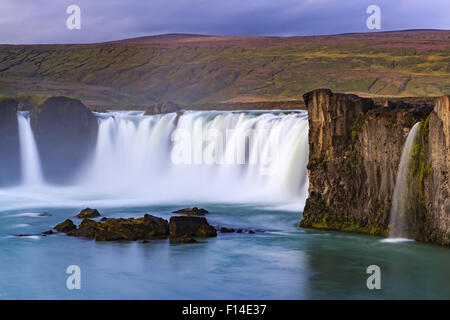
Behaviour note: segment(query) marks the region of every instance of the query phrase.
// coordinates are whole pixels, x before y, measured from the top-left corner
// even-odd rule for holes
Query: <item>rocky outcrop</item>
[[[79,214],[76,217],[80,219],[89,218],[93,218],[101,216],[97,209],[86,208],[86,209],[81,210]]]
[[[206,209],[195,207],[191,208],[186,208],[173,211],[173,213],[177,213],[181,214],[197,216],[203,216],[209,212]]]
[[[54,229],[60,232],[67,233],[71,231],[76,230],[77,227],[76,226],[70,219],[67,219],[54,227]]]
[[[88,158],[95,146],[98,132],[98,121],[89,109],[82,103],[78,100],[66,97],[51,97],[46,100],[40,105],[31,106],[31,124],[37,145],[44,174],[47,181],[59,183],[66,182],[75,176],[78,170]]]
[[[425,154],[424,161],[428,162],[434,171],[421,163],[421,172],[411,172],[411,177],[415,177],[420,185],[415,192],[423,194],[423,203],[420,208],[411,213],[416,229],[413,233],[413,237],[420,240],[448,244],[448,98],[441,98],[435,107],[422,104],[415,105],[399,102],[389,102],[387,106],[376,105],[371,99],[361,98],[355,95],[335,94],[327,89],[319,89],[305,94],[304,99],[308,109],[310,150],[308,167],[309,183],[309,192],[300,226],[336,230],[358,232],[388,236],[389,216],[396,175],[404,143],[411,127],[417,122],[422,122],[423,140],[423,145],[416,147],[418,154]],[[426,131],[433,126],[434,133]]]
[[[205,218],[201,217],[174,216],[170,218],[169,227],[170,225],[170,237],[175,238],[185,236],[208,237],[212,237],[217,236],[217,232],[215,228],[209,224]]]
[[[217,232],[215,228],[209,224],[205,218],[199,217],[192,217],[178,216],[170,218],[170,225],[167,220],[147,214],[140,218],[108,218],[104,217],[99,221],[97,221],[86,218],[82,221],[78,227],[69,219],[55,226],[55,230],[65,233],[69,236],[91,238],[100,241],[105,241],[126,240],[130,241],[145,240],[156,238],[167,238],[170,234],[170,238],[177,240],[182,243],[192,243],[197,242],[191,237],[212,237],[217,236]]]
[[[15,184],[19,182],[21,173],[20,162],[19,132],[18,128],[17,111],[18,103],[17,99],[7,98],[0,99],[0,186]]]
[[[147,107],[146,110],[145,115],[163,114],[168,113],[177,112],[181,110],[180,106],[177,104],[170,101],[165,101],[160,103],[153,106]]]
[[[425,161],[419,169],[423,169],[416,177],[416,183],[424,183],[418,187],[421,192],[419,196],[423,195],[423,198],[419,198],[423,203],[423,208],[426,214],[423,218],[424,224],[423,232],[419,235],[419,239],[423,241],[430,241],[446,245],[450,245],[450,184],[449,180],[450,162],[450,96],[444,96],[437,99],[434,108],[426,122],[420,128],[421,144],[424,146],[422,155]],[[425,172],[427,168],[431,168],[430,172]],[[422,177],[423,181],[419,181]]]
[[[78,227],[67,232],[67,235],[77,237],[94,238],[98,241],[104,241],[127,240],[132,241],[156,238],[167,238],[169,231],[167,220],[147,214],[140,218],[130,218],[126,219],[122,218],[104,218],[99,222],[85,218]]]

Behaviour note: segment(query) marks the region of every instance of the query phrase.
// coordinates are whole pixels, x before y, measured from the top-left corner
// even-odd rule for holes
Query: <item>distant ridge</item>
[[[168,100],[181,104],[227,103],[301,100],[304,93],[316,88],[327,87],[336,92],[347,92],[370,97],[390,96],[399,97],[439,96],[450,93],[450,72],[448,58],[450,51],[450,30],[405,30],[333,35],[276,37],[272,36],[228,36],[177,34],[166,34],[90,44],[48,45],[0,45],[0,94],[7,95],[27,94],[36,95],[69,95],[83,100],[86,104],[107,105],[136,105]]]

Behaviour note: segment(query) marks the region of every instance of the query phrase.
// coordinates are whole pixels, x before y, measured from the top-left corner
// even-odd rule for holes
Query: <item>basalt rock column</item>
[[[40,158],[45,180],[54,183],[65,183],[73,179],[95,148],[98,130],[98,121],[92,113],[81,101],[65,97],[51,97],[40,105],[31,107],[31,124],[39,152]]]
[[[21,178],[19,136],[17,113],[18,100],[6,98],[4,99],[0,99],[0,186],[10,185],[19,183]]]

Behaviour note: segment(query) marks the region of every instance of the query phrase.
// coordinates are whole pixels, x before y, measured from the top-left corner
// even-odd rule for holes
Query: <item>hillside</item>
[[[238,103],[247,102],[301,100],[304,93],[319,87],[327,87],[334,91],[358,94],[371,97],[388,96],[399,97],[438,96],[450,93],[450,31],[417,30],[405,31],[306,37],[223,37],[179,34],[147,37],[95,44],[61,45],[0,45],[0,94],[12,96],[17,95],[64,95],[76,97],[91,105],[136,105],[154,103],[164,99],[183,104],[204,104],[218,102]]]

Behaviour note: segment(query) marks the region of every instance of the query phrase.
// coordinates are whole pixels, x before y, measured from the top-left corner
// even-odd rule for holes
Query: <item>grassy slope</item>
[[[0,95],[39,94],[43,95],[62,94],[83,99],[87,104],[144,104],[166,99],[181,103],[233,102],[301,99],[303,93],[319,87],[327,87],[338,92],[350,92],[365,96],[436,96],[450,93],[450,31],[407,31],[403,32],[372,33],[314,37],[220,37],[177,35],[149,37],[89,45],[0,45]]]

